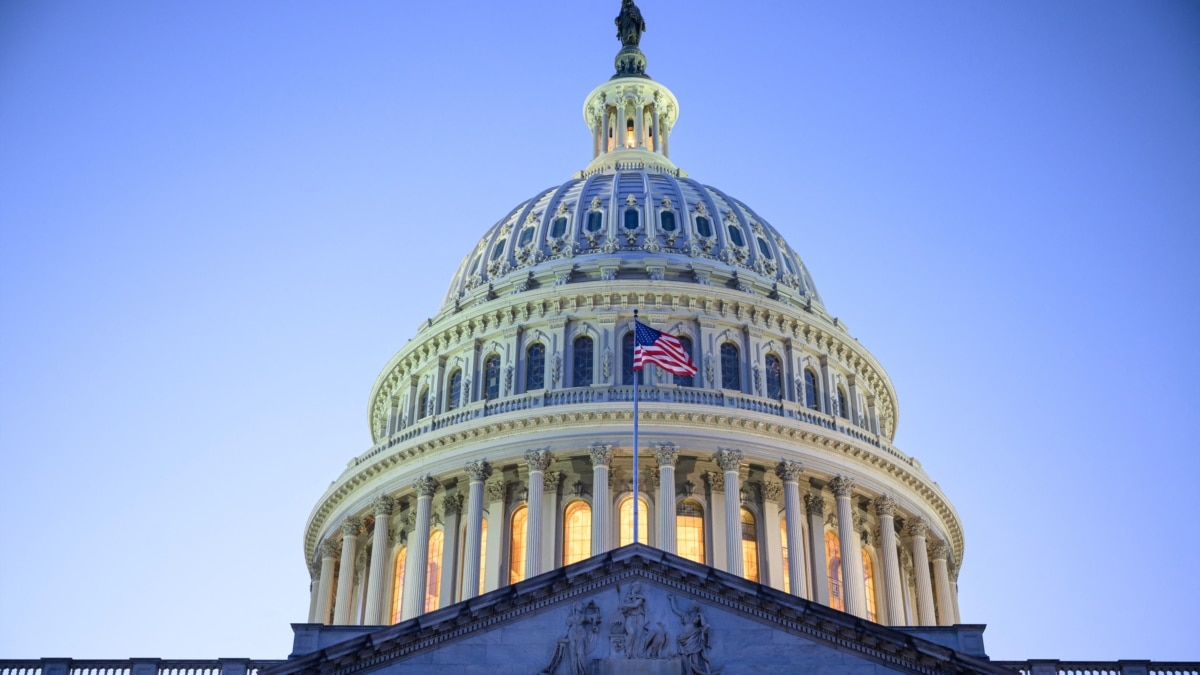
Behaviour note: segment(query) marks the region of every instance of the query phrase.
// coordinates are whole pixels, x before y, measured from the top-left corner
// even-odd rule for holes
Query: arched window
[[[482,594],[484,586],[487,540],[487,519],[481,520],[480,541],[479,570],[479,579],[478,592]],[[465,525],[462,529],[462,535],[460,539],[460,551],[461,553],[460,570],[466,570],[466,551],[467,529]],[[466,582],[464,577],[460,582],[460,599]]]
[[[694,387],[694,376],[690,375],[683,376],[679,375],[674,375],[674,384],[683,387]],[[693,344],[691,339],[686,336],[678,336],[679,341],[684,351],[695,361],[695,356],[692,350]]]
[[[743,569],[745,578],[755,582],[759,581],[758,547],[757,526],[755,516],[747,509],[741,508],[741,530]]]
[[[445,408],[448,412],[458,407],[462,391],[462,373],[461,369],[455,369],[450,375]]]
[[[398,623],[401,618],[402,604],[405,576],[405,571],[407,556],[407,547],[402,547],[397,554],[395,560],[393,586],[392,619],[392,623]]]
[[[864,572],[864,586],[866,602],[867,619],[873,622],[878,622],[873,566],[872,559],[865,545],[861,550],[863,570]]]
[[[846,419],[849,419],[850,413],[847,396],[843,388],[837,387],[838,411],[839,416]]]
[[[778,356],[772,354],[768,354],[765,359],[766,371],[766,379],[767,397],[771,399],[778,400],[783,399],[782,380],[782,363]]]
[[[418,418],[424,418],[431,414],[429,403],[429,392],[428,388],[423,388],[418,399]]]
[[[545,347],[540,343],[531,344],[527,349],[526,358],[526,390],[530,391],[544,388],[545,356]]]
[[[428,543],[428,551],[426,575],[426,591],[424,607],[426,613],[437,609],[439,605],[441,582],[442,558],[444,539],[444,533],[440,530],[435,530],[430,535]]]
[[[573,369],[572,386],[577,387],[590,386],[593,382],[593,341],[591,337],[581,336],[574,341],[573,348]]]
[[[513,513],[511,517],[509,566],[509,583],[514,584],[523,580],[526,555],[526,535],[528,520],[528,510],[526,506],[520,506]]]
[[[622,384],[627,385],[633,385],[636,373],[638,385],[645,385],[644,374],[644,370],[634,371],[633,366],[635,347],[635,334],[631,331],[624,335],[622,342]]]
[[[623,546],[633,542],[633,523],[632,496],[627,496],[621,502],[619,508],[619,520],[620,524],[619,539],[619,546]],[[645,498],[638,497],[638,543],[648,544],[648,507]]]
[[[818,397],[817,380],[815,373],[811,370],[805,368],[804,375],[804,403],[807,408],[815,410],[819,409]]]
[[[827,563],[827,572],[830,601],[830,607],[838,610],[845,611],[843,599],[842,580],[841,574],[842,570],[840,555],[840,544],[838,534],[832,531],[825,531],[825,555]]]
[[[784,582],[784,590],[791,593],[791,583],[789,561],[789,544],[787,534],[787,522],[785,516],[781,516],[782,567]]]
[[[585,501],[574,501],[567,508],[564,516],[563,551],[563,566],[568,565],[585,559],[591,556],[591,508]]]
[[[721,367],[721,376],[722,388],[738,391],[741,391],[740,372],[740,365],[739,350],[737,346],[730,342],[721,343],[720,351]]]
[[[701,564],[706,564],[705,547],[705,536],[703,510],[700,504],[693,500],[686,500],[678,504],[676,515],[677,555]]]
[[[495,400],[499,398],[500,384],[500,356],[494,353],[485,360],[484,369],[484,395],[487,400]]]

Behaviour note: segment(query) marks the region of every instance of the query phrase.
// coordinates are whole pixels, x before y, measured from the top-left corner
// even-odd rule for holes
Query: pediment
[[[643,545],[630,545],[389,627],[358,629],[352,638],[342,626],[341,640],[262,671],[261,675],[346,675],[400,673],[544,673],[550,675],[605,673],[833,673],[837,672],[974,673],[1009,673],[989,662],[894,629],[890,629]]]

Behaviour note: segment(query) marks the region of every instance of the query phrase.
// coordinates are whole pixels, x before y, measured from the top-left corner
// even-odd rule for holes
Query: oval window
[[[526,247],[533,239],[535,228],[531,226],[522,230],[518,243],[518,247]]]
[[[674,232],[676,229],[676,224],[674,212],[665,211],[660,214],[660,225],[662,230],[668,232]]]
[[[762,255],[768,259],[772,259],[773,255],[767,242],[762,238],[757,238],[758,247]]]
[[[629,230],[636,230],[639,226],[639,215],[637,211],[633,209],[627,209],[624,214],[624,227]]]
[[[550,236],[554,238],[562,237],[565,232],[567,224],[567,217],[558,217],[552,221]]]
[[[603,213],[596,211],[594,211],[589,213],[586,227],[589,232],[596,232],[602,229],[603,223]]]
[[[703,216],[697,216],[695,219],[696,228],[701,237],[712,237],[713,233],[709,219]]]
[[[499,259],[503,253],[504,247],[506,243],[506,238],[503,238],[498,241],[493,250],[491,258],[492,261],[495,261]]]
[[[736,247],[745,247],[745,242],[741,230],[736,225],[730,224],[727,228],[730,240]]]

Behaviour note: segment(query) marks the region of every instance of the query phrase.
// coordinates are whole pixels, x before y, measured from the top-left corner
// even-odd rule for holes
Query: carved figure
[[[620,14],[616,17],[614,22],[618,29],[617,36],[620,40],[623,47],[638,47],[641,35],[646,29],[645,22],[639,9],[632,0],[623,0]]]
[[[717,675],[718,671],[713,670],[709,661],[709,628],[697,603],[692,602],[685,612],[676,606],[674,596],[668,593],[668,598],[671,609],[680,618],[681,628],[678,638],[678,647],[685,673],[689,675]]]
[[[624,628],[626,636],[626,658],[643,658],[645,650],[646,600],[642,593],[640,582],[634,581],[620,600],[619,608],[624,618]]]
[[[595,645],[600,622],[599,611],[594,602],[589,603],[587,608],[580,602],[575,602],[567,621],[568,629],[567,633],[569,662],[569,671],[577,675],[585,675],[587,670],[588,658]]]

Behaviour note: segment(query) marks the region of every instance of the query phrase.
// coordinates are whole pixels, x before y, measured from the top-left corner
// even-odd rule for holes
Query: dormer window
[[[744,247],[745,243],[743,235],[739,227],[732,223],[730,223],[727,228],[728,234],[731,242],[738,247]]]

